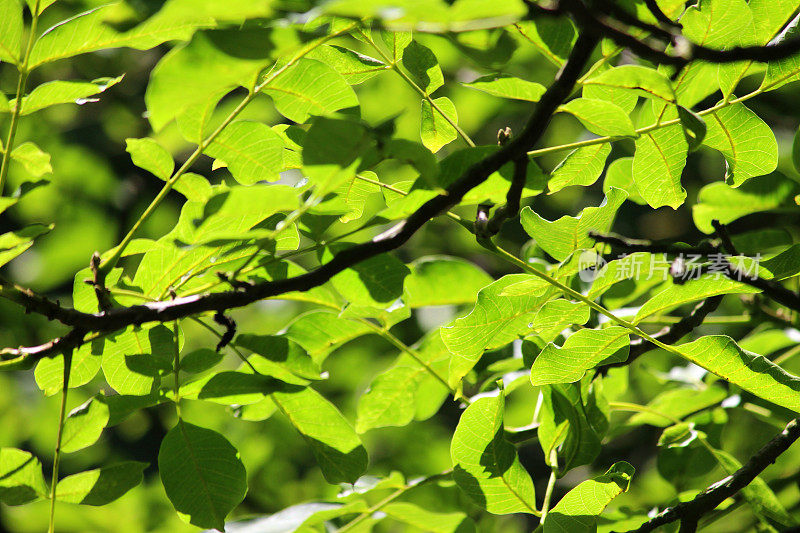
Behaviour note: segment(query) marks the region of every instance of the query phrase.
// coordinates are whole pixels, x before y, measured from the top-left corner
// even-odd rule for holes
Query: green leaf
[[[236,344],[253,352],[273,362],[282,366],[296,375],[306,379],[320,379],[320,368],[300,345],[289,339],[281,336],[257,335],[244,334],[236,336]]]
[[[535,316],[532,327],[536,335],[545,342],[551,342],[567,327],[573,324],[583,325],[589,320],[590,312],[590,308],[585,304],[581,302],[573,302],[563,299],[557,299],[545,303]]]
[[[301,315],[295,318],[287,328],[285,335],[302,346],[317,364],[321,364],[330,352],[342,344],[356,338],[375,331],[365,324],[340,317],[333,313],[323,310],[316,310]]]
[[[340,46],[321,45],[314,50],[305,57],[320,61],[335,69],[351,85],[359,84],[390,68],[390,67],[381,61],[372,57],[364,55]]]
[[[535,46],[542,55],[558,67],[562,66],[568,56],[576,37],[576,32],[573,24],[568,18],[546,17],[540,17],[533,21],[521,21],[513,25],[526,43]]]
[[[793,139],[791,155],[793,165],[796,171],[800,173],[800,127],[795,134]]]
[[[87,11],[61,22],[46,30],[36,41],[30,59],[30,68],[35,68],[45,63],[103,49],[127,47],[143,50],[151,48],[169,40],[188,40],[196,30],[211,27],[220,22],[229,21],[240,21],[245,18],[265,15],[271,12],[268,4],[254,0],[232,0],[223,4],[213,0],[170,0],[155,14],[142,23],[126,31],[119,31],[110,23],[117,12],[112,4],[107,4]],[[54,0],[47,0],[39,5],[50,5]],[[221,75],[220,71],[214,72]]]
[[[50,162],[51,156],[43,151],[33,142],[27,141],[16,147],[11,153],[12,158],[23,165],[27,172],[36,177],[39,177],[45,174],[52,173],[53,170]]]
[[[270,63],[269,33],[264,30],[221,30],[198,33],[188,44],[174,48],[162,58],[153,70],[146,90],[145,101],[153,130],[158,131],[193,105],[213,103],[223,94],[240,85],[250,88],[254,86],[258,73]]]
[[[622,108],[608,101],[588,98],[576,98],[559,107],[559,111],[566,112],[573,115],[591,132],[601,136],[622,137],[636,137],[637,133],[629,116]]]
[[[602,439],[608,427],[608,408],[602,396],[598,394],[595,385],[587,378],[578,383],[546,385],[540,389],[543,401],[538,432],[539,441],[548,464],[557,470],[559,477],[574,467],[592,463],[600,453]],[[550,462],[552,451],[558,449],[557,462]]]
[[[698,114],[682,106],[677,106],[678,116],[684,129],[684,135],[686,139],[688,152],[693,152],[701,146],[707,133],[707,126],[705,120]]]
[[[174,161],[170,153],[165,150],[158,142],[151,138],[136,139],[134,138],[126,139],[127,150],[131,155],[132,162],[137,166],[164,180],[168,180],[174,169]]]
[[[703,232],[709,234],[714,231],[711,221],[717,219],[724,225],[749,214],[777,208],[790,201],[799,189],[796,183],[776,173],[769,175],[752,179],[740,187],[734,188],[724,183],[718,182],[704,186],[699,192],[696,203],[692,209],[693,220],[698,229]]]
[[[412,32],[408,31],[388,31],[384,30],[379,32],[382,40],[389,50],[391,54],[392,59],[396,62],[402,58],[405,48],[409,46],[413,39]]]
[[[727,161],[726,182],[736,187],[753,177],[767,174],[776,169],[778,160],[778,147],[772,130],[762,119],[742,104],[735,104],[720,109],[711,114],[707,120],[708,130],[704,144],[722,152]]]
[[[358,106],[358,99],[347,81],[334,69],[322,62],[303,58],[280,74],[262,90],[271,97],[279,113],[297,123],[305,123],[312,114],[319,116],[329,114],[339,110]]]
[[[762,82],[761,89],[768,90],[773,90],[800,79],[800,57],[796,54],[780,60],[768,62],[766,73]],[[796,39],[800,32],[800,18],[795,17],[787,27],[775,39],[776,44],[788,40]]]
[[[368,464],[368,455],[352,426],[336,407],[309,386],[297,392],[276,392],[270,397],[311,447],[324,476],[329,483],[353,483],[364,471]]]
[[[375,141],[363,124],[358,121],[320,117],[313,121],[303,141],[302,161],[303,172],[315,187],[314,193],[317,198],[324,198],[328,193],[353,180],[364,156],[370,151]]]
[[[38,459],[28,452],[14,448],[0,448],[0,501],[10,506],[22,505],[39,499],[48,497],[48,488],[43,476],[42,467]]]
[[[445,377],[451,356],[441,338],[438,329],[424,339],[414,351],[416,358],[404,353],[398,357],[392,367],[379,375],[372,381],[367,392],[360,397],[358,404],[356,431],[360,434],[375,428],[391,426],[406,426],[413,420],[423,420],[434,415],[449,393],[447,387],[432,375],[431,371]]]
[[[251,237],[262,237],[261,232],[272,233],[267,229],[255,229],[252,234],[245,233],[261,222],[278,212],[292,210],[299,206],[297,190],[292,187],[284,185],[259,185],[248,186],[235,186],[214,195],[206,202],[201,216],[193,221],[196,227],[177,237],[179,241],[193,244],[216,243],[232,240],[240,240]]]
[[[20,59],[23,26],[22,7],[18,0],[0,0],[0,61],[2,61],[14,64],[18,64]]]
[[[414,40],[403,50],[402,63],[405,68],[411,75],[416,84],[428,95],[434,92],[444,84],[444,80],[442,72],[436,57],[430,49]]]
[[[70,374],[69,387],[74,388],[82,386],[90,382],[101,369],[103,342],[98,340],[84,344],[73,352]],[[63,355],[41,359],[37,364],[34,374],[36,383],[47,397],[62,391],[64,362]]]
[[[71,411],[64,422],[61,450],[66,453],[78,451],[93,444],[98,440],[109,420],[109,409],[106,404],[93,398]]]
[[[410,274],[409,268],[391,254],[382,254],[358,263],[334,276],[331,280],[333,287],[347,300],[355,305],[383,308],[389,307],[402,295],[404,279]],[[330,261],[334,255],[330,249],[326,249],[323,255],[323,261]]]
[[[450,363],[449,382],[455,384],[472,369],[485,350],[500,347],[529,332],[536,313],[539,309],[555,292],[550,285],[541,280],[533,281],[531,276],[523,274],[505,276],[480,290],[473,310],[467,315],[456,320],[441,330],[442,339],[453,356]],[[532,280],[536,287],[529,290],[524,294],[509,296],[502,296],[503,290],[517,282]]]
[[[420,130],[420,134],[423,145],[434,153],[438,152],[442,147],[457,139],[458,133],[452,124],[457,124],[458,120],[457,111],[455,106],[449,98],[445,97],[441,97],[432,100],[432,103],[424,99],[422,103]]]
[[[582,482],[565,495],[551,511],[548,515],[544,525],[544,533],[559,533],[565,531],[596,531],[598,517],[610,502],[620,494],[628,490],[630,482],[635,470],[629,463],[621,461],[613,464],[605,474],[594,479]]]
[[[623,361],[627,358],[629,345],[629,331],[625,328],[617,326],[612,326],[601,330],[582,329],[569,336],[560,348],[550,342],[536,358],[531,369],[530,379],[533,386],[537,386],[555,383],[567,383],[579,381],[584,375],[586,371],[605,361],[614,362]]]
[[[688,147],[683,128],[679,123],[671,126],[662,127],[642,134],[636,141],[632,169],[634,181],[643,199],[653,208],[669,206],[676,210],[686,199],[686,192],[681,185],[681,175],[686,162]],[[664,115],[664,119],[671,119],[678,113],[673,111]]]
[[[684,304],[722,294],[737,293],[756,293],[761,291],[753,287],[728,278],[722,274],[714,273],[705,275],[698,279],[692,279],[683,284],[672,284],[649,299],[637,312],[634,324],[649,316],[662,314],[669,310]]]
[[[98,101],[100,99],[91,97],[102,93],[122,80],[124,75],[113,78],[100,78],[90,82],[76,81],[61,81],[61,80],[46,82],[38,86],[22,100],[22,115],[28,115],[45,108],[64,103],[74,103],[81,105]],[[16,101],[12,101],[12,105],[16,105]]]
[[[532,82],[504,74],[485,75],[469,83],[462,83],[464,86],[484,92],[499,97],[526,101],[537,102],[545,91],[545,87],[538,83]]]
[[[617,210],[626,198],[626,192],[612,187],[604,201],[599,207],[587,207],[576,217],[564,216],[553,222],[544,219],[529,207],[523,209],[520,216],[523,227],[528,234],[535,239],[538,245],[550,255],[559,261],[565,260],[574,250],[591,247],[594,242],[588,235],[589,231],[606,232],[610,229]]]
[[[431,306],[469,304],[473,304],[480,289],[493,281],[491,277],[475,264],[456,257],[440,256],[429,256],[418,259],[411,264],[411,274],[405,279],[403,301],[412,308]]]
[[[594,86],[615,89],[624,89],[648,98],[653,98],[671,103],[675,101],[675,94],[668,78],[654,69],[638,65],[623,65],[605,71],[585,81],[583,87]]]
[[[391,518],[397,521],[431,533],[467,533],[477,531],[475,523],[464,512],[438,512],[430,511],[412,503],[404,502],[395,502],[385,506],[381,509]]]
[[[279,135],[266,125],[260,122],[244,121],[236,121],[227,126],[213,141],[205,150],[207,154],[220,160],[224,161],[231,173],[238,182],[244,185],[249,185],[262,181],[276,181],[283,166],[284,144]]]
[[[141,328],[132,327],[111,337],[106,338],[103,353],[102,368],[108,384],[121,394],[134,395],[146,395],[157,388],[160,374],[170,370],[174,358],[175,346],[174,332],[162,325]]]
[[[762,517],[775,522],[787,528],[797,525],[797,521],[790,515],[769,486],[760,476],[756,476],[747,486],[742,489],[742,493],[756,514]],[[742,468],[742,464],[731,455],[722,450],[714,449],[713,453],[715,457],[730,475]]]
[[[202,348],[191,352],[181,357],[180,364],[180,370],[189,373],[200,373],[213,367],[222,360],[223,354],[209,348]]]
[[[32,224],[20,230],[5,233],[0,236],[0,266],[4,265],[13,259],[19,256],[33,245],[34,239],[49,232],[53,229],[53,225],[47,226],[40,224]]]
[[[464,492],[479,506],[494,514],[507,514],[519,512],[536,514],[534,487],[531,477],[521,464],[515,447],[505,439],[503,421],[505,405],[504,395],[501,390],[497,396],[480,398],[467,407],[460,419],[451,444],[451,453],[453,464],[453,477],[460,489]]]
[[[647,204],[639,193],[633,178],[632,164],[633,162],[633,157],[625,157],[614,160],[610,163],[606,171],[603,183],[603,193],[608,196],[610,189],[614,187],[625,191],[628,195],[627,199],[640,205]]]
[[[786,24],[794,15],[798,7],[798,0],[751,0],[747,3],[750,8],[759,39],[759,43],[765,43],[772,39]]]
[[[166,493],[176,510],[187,518],[188,522],[198,527],[223,530],[225,518],[245,497],[247,490],[247,474],[236,449],[222,434],[179,420],[176,426],[169,431],[162,441],[158,457],[159,472]]]
[[[578,148],[569,153],[563,161],[554,169],[548,182],[549,193],[555,193],[568,186],[587,186],[593,184],[601,174],[605,166],[605,162],[611,151],[611,144],[605,143]]]
[[[93,506],[103,506],[117,499],[142,482],[143,476],[143,471],[148,465],[147,463],[128,461],[68,476],[58,482],[56,489],[56,501]]]
[[[181,386],[180,393],[181,398],[205,400],[224,405],[248,405],[262,401],[266,395],[284,387],[285,383],[272,377],[259,374],[255,374],[250,371],[238,372],[234,370],[208,374],[204,377]]]
[[[761,398],[793,411],[800,411],[800,378],[790,374],[763,356],[741,349],[731,337],[721,335],[709,335],[690,343],[683,344],[676,347],[685,358],[728,381]]]
[[[720,386],[703,386],[698,390],[697,386],[689,387],[684,387],[668,390],[657,395],[647,405],[649,412],[639,412],[626,421],[626,426],[632,426],[645,424],[660,427],[669,426],[676,419],[682,419],[692,414],[720,403],[728,396],[727,392]]]

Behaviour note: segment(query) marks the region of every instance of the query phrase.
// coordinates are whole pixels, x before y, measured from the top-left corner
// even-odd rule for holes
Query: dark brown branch
[[[679,23],[674,21],[667,16],[661,9],[656,0],[645,0],[645,4],[648,9],[657,21],[665,25],[670,26],[677,29],[681,29],[683,27]]]
[[[40,359],[47,357],[52,357],[73,349],[83,344],[86,332],[77,328],[72,330],[65,335],[54,339],[41,345],[30,347],[8,348],[0,350],[0,365],[8,365],[12,363],[27,367]]]
[[[727,268],[718,270],[730,279],[746,284],[761,290],[770,299],[793,310],[800,311],[800,295],[786,288],[774,281],[747,275],[734,265],[728,263]],[[597,241],[609,244],[616,249],[628,253],[640,251],[653,253],[688,254],[709,255],[708,248],[702,247],[689,247],[685,248],[667,245],[654,245],[645,241],[632,240],[613,235],[603,235],[591,231],[590,236]],[[711,248],[711,254],[720,253],[715,249]]]
[[[611,39],[616,43],[629,49],[637,55],[654,63],[674,66],[680,69],[693,61],[701,60],[713,63],[728,63],[742,61],[768,62],[787,58],[800,52],[800,39],[796,38],[764,46],[737,46],[722,50],[706,47],[689,41],[680,34],[674,33],[672,41],[676,55],[660,50],[609,24],[599,18],[579,0],[562,0],[562,5],[575,19],[578,24],[584,31],[593,32],[597,36]],[[646,23],[641,22],[637,27],[643,27]]]
[[[794,419],[788,423],[784,430],[763,447],[741,468],[731,475],[709,487],[691,501],[682,503],[666,509],[638,528],[628,533],[648,533],[666,524],[679,520],[683,523],[681,530],[692,531],[692,524],[696,526],[697,520],[705,514],[711,512],[726,499],[733,496],[750,484],[754,479],[792,445],[800,436],[800,419]]]
[[[323,284],[340,272],[372,257],[396,249],[405,243],[428,221],[459,203],[468,192],[485,181],[487,177],[507,163],[527,157],[527,153],[541,137],[557,107],[571,94],[576,82],[587,64],[598,41],[594,35],[581,32],[565,64],[541,98],[534,112],[520,135],[496,152],[472,166],[443,193],[426,202],[406,219],[368,242],[359,244],[338,253],[328,262],[305,274],[287,279],[264,282],[231,291],[189,296],[167,301],[117,308],[94,314],[63,308],[25,289],[5,284],[0,285],[3,295],[32,311],[54,318],[74,328],[89,332],[108,332],[143,323],[171,321],[206,312],[217,312],[246,306],[256,301],[295,291],[305,291]]]
[[[521,197],[526,183],[529,160],[527,155],[513,161],[513,172],[511,184],[507,193],[506,204],[498,208],[493,216],[488,222],[486,229],[486,235],[478,235],[481,236],[492,236],[497,234],[506,220],[517,215],[520,208]],[[502,146],[506,144],[511,138],[511,129],[508,127],[498,132],[498,143]]]
[[[708,315],[717,309],[724,296],[720,295],[708,298],[697,304],[693,310],[676,323],[664,328],[651,336],[666,344],[674,344],[700,326]],[[620,367],[629,365],[643,354],[658,347],[639,338],[631,341],[629,355],[625,361],[610,363],[600,367],[600,372],[605,372],[608,368]]]

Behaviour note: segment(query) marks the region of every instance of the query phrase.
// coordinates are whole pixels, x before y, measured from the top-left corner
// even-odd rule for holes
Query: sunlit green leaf
[[[611,151],[611,146],[607,144],[599,144],[591,146],[582,147],[570,152],[564,160],[554,169],[548,182],[549,193],[554,193],[566,187],[575,185],[586,186],[593,184],[601,174],[605,166],[606,160]]]
[[[140,462],[128,461],[68,476],[58,482],[56,489],[56,500],[66,502],[94,506],[103,506],[117,499],[142,482],[143,476],[143,470],[149,465]]]
[[[589,231],[606,232],[610,229],[617,210],[627,197],[625,192],[615,188],[611,188],[604,202],[598,207],[587,207],[576,217],[564,216],[553,222],[544,219],[529,207],[522,210],[521,215],[521,222],[527,233],[536,240],[537,244],[555,259],[562,261],[574,250],[591,247],[594,241],[588,235]]]
[[[363,473],[368,463],[367,453],[352,426],[333,404],[311,388],[307,387],[297,392],[276,392],[271,397],[281,411],[304,438],[311,448],[328,483],[352,483]]]
[[[22,44],[21,42],[23,26],[22,10],[22,6],[18,0],[0,0],[0,61],[3,61],[15,64],[19,62]]]
[[[690,343],[677,346],[678,350],[689,360],[730,382],[761,398],[791,410],[800,410],[800,397],[797,392],[800,388],[800,378],[790,374],[763,356],[743,350],[730,337],[722,335],[709,335]]]
[[[633,123],[627,113],[617,105],[606,101],[588,98],[577,98],[562,105],[559,110],[572,114],[591,132],[601,136],[622,137],[637,137]]]
[[[91,82],[73,81],[56,81],[46,82],[34,88],[22,101],[22,115],[27,115],[54,105],[66,103],[75,103],[80,105],[89,104],[99,100],[96,96],[123,80],[123,75],[115,78],[99,78]],[[17,102],[13,101],[13,106]]]
[[[226,127],[213,141],[206,149],[207,154],[225,162],[231,173],[238,182],[244,185],[249,185],[262,181],[276,181],[283,166],[283,158],[284,146],[282,139],[270,128],[263,123],[248,121],[236,121]]]
[[[445,305],[453,305],[474,303],[479,290],[492,282],[492,278],[476,265],[455,257],[439,256],[431,256],[416,260],[411,266],[411,274],[406,278],[404,286],[405,293],[403,298],[406,304],[412,307],[419,307]]]
[[[487,75],[468,83],[463,83],[464,86],[482,91],[495,96],[512,99],[537,102],[545,91],[545,87],[538,83],[532,82],[514,77],[509,75]]]
[[[459,381],[474,365],[486,349],[499,347],[530,331],[535,314],[544,303],[554,295],[554,290],[543,281],[539,282],[536,289],[531,289],[524,294],[511,296],[501,296],[504,289],[517,282],[529,280],[531,276],[521,274],[505,276],[479,291],[474,309],[467,315],[442,328],[442,337],[447,348],[453,355],[450,365],[449,380],[451,384]]]
[[[503,420],[505,405],[504,395],[501,390],[499,395],[481,398],[472,403],[463,413],[453,436],[451,452],[454,467],[453,476],[459,487],[479,506],[494,514],[506,514],[519,512],[535,514],[534,486],[530,476],[519,461],[516,450],[512,444],[505,440]]]
[[[42,473],[42,467],[39,460],[28,452],[14,448],[0,448],[0,500],[7,505],[22,505],[48,496],[48,489]]]
[[[63,452],[68,453],[77,451],[93,444],[98,440],[109,419],[109,410],[107,404],[91,399],[70,412],[64,424],[61,448]]]
[[[131,159],[135,165],[148,171],[161,179],[166,180],[170,177],[174,169],[174,162],[172,156],[160,145],[154,139],[148,138],[138,139],[130,138],[126,140],[127,150],[131,155]]]
[[[606,361],[621,361],[626,359],[629,345],[629,331],[625,328],[614,326],[602,330],[582,329],[569,336],[561,348],[551,343],[546,346],[535,360],[531,369],[531,383],[535,386],[556,383],[566,383],[578,381],[582,378],[585,372],[600,363]]]
[[[438,152],[442,147],[455,140],[459,136],[453,124],[457,124],[458,120],[457,112],[455,106],[449,98],[445,97],[440,97],[429,102],[428,100],[422,100],[422,105],[420,131],[421,139],[423,144],[434,153]]]
[[[613,464],[605,474],[592,480],[584,481],[565,495],[551,511],[548,515],[544,525],[544,533],[559,533],[563,531],[587,531],[596,530],[598,516],[612,500],[622,493],[628,490],[630,482],[635,470],[629,463],[622,461]]]
[[[737,104],[714,111],[706,120],[709,129],[703,143],[724,153],[727,163],[726,181],[733,186],[739,186],[750,178],[767,174],[776,169],[778,160],[778,150],[777,143],[770,127],[754,113],[742,104]]]
[[[298,123],[306,122],[311,115],[325,115],[339,110],[358,106],[358,99],[347,81],[334,69],[322,62],[310,59],[302,59],[280,74],[264,88],[264,92],[272,98],[278,111],[286,117]]]
[[[187,517],[187,521],[196,526],[206,528],[224,529],[225,517],[244,499],[247,489],[246,472],[236,449],[227,439],[217,432],[179,420],[177,424],[167,434],[161,444],[158,457],[158,468],[165,491],[176,510]]]

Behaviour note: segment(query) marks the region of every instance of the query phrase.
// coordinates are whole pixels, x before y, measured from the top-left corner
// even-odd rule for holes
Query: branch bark
[[[682,522],[681,531],[693,531],[692,525],[696,526],[698,519],[713,510],[726,499],[733,496],[750,484],[754,479],[792,445],[800,436],[800,419],[796,418],[788,423],[784,430],[763,447],[743,466],[733,474],[712,485],[692,500],[666,509],[638,528],[627,533],[648,533],[666,524],[679,520]]]
[[[582,31],[576,41],[568,59],[542,97],[523,131],[509,143],[496,152],[472,166],[443,193],[429,200],[407,218],[368,242],[359,244],[338,253],[328,262],[305,274],[285,279],[260,283],[236,290],[177,298],[172,300],[112,309],[97,313],[86,313],[62,307],[31,291],[6,282],[0,282],[0,294],[25,307],[27,311],[41,314],[83,332],[109,332],[149,322],[167,322],[206,312],[219,313],[229,309],[243,307],[260,300],[295,291],[305,291],[323,284],[340,272],[372,257],[396,249],[406,242],[431,219],[457,205],[468,192],[485,181],[489,176],[507,163],[527,158],[527,151],[541,138],[554,112],[569,96],[589,60],[599,39],[594,35]],[[58,354],[59,350],[37,347],[37,349],[20,349],[20,354],[29,353],[38,358]]]

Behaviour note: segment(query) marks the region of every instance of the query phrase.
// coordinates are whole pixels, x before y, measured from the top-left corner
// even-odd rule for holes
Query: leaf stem
[[[35,0],[32,11],[32,16],[27,45],[23,55],[22,62],[18,67],[19,72],[14,109],[12,111],[9,128],[0,165],[0,196],[2,196],[6,179],[9,171],[11,154],[13,150],[16,133],[21,113],[23,98],[25,93],[29,72],[29,62],[30,56],[35,40],[39,16],[39,12],[40,0]]]
[[[358,321],[366,325],[382,337],[401,351],[408,355],[424,368],[427,372],[444,386],[455,399],[463,402],[469,405],[469,400],[463,396],[442,377],[426,362],[425,362],[417,351],[408,346],[386,329],[380,327],[369,320],[364,318],[359,318]]]
[[[56,491],[61,455],[61,447],[66,415],[66,409],[73,350],[70,348],[63,353],[64,365],[59,420],[53,464],[53,469],[51,478],[49,520],[48,533],[54,533],[55,529],[55,513]],[[37,12],[38,10],[38,1],[37,3]]]
[[[543,501],[539,526],[543,527],[550,508],[551,501],[557,473],[555,468],[553,468],[549,477],[544,498]],[[555,448],[551,452],[551,464],[556,463],[557,459],[556,460],[557,452]]]
[[[359,524],[390,503],[403,495],[408,491],[414,488],[433,481],[450,476],[453,470],[448,470],[437,474],[429,476],[400,488],[375,504],[352,520],[336,530],[336,533],[344,533],[353,529]]]

